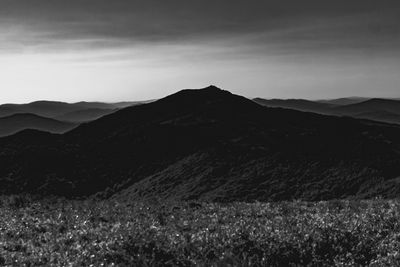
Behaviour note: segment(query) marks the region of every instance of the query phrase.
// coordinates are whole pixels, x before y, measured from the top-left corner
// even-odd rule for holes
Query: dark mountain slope
[[[391,196],[400,193],[400,188],[396,182],[400,174],[400,128],[392,125],[365,122],[349,118],[332,117],[290,110],[265,108],[247,99],[213,87],[200,90],[184,90],[152,103],[123,109],[93,122],[84,124],[63,135],[53,135],[47,139],[41,134],[36,133],[21,145],[18,135],[0,140],[0,193],[28,192],[72,196],[83,196],[105,191],[107,195],[113,194],[117,198],[151,198],[155,197],[214,200],[277,200],[298,198],[307,199],[324,199],[354,196],[358,197]],[[37,142],[35,138],[41,138],[42,142]]]
[[[31,114],[16,114],[6,117],[0,118],[0,136],[7,136],[26,129],[33,129],[55,133],[63,133],[74,128],[76,124],[65,122],[60,121],[52,119],[46,118]]]

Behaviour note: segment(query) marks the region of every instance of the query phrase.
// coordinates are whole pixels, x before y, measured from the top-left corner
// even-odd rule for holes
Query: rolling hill
[[[320,100],[316,101],[316,102],[328,104],[337,105],[339,106],[348,105],[359,103],[369,100],[369,98],[359,97],[346,97],[346,98],[328,99]]]
[[[378,111],[373,111],[361,113],[355,114],[357,115],[351,115],[354,117],[367,119],[377,121],[385,122],[389,123],[400,124],[400,114],[398,114],[382,110],[376,110]]]
[[[400,100],[384,99],[380,99],[376,98],[372,99],[366,101],[354,104],[337,107],[333,110],[338,113],[349,115],[356,115],[361,114],[367,112],[379,112],[384,111],[392,114],[396,114],[400,115]]]
[[[126,108],[80,126],[62,135],[49,134],[35,131],[24,131],[15,135],[0,139],[0,193],[16,193],[25,192],[47,195],[51,194],[77,197],[93,195],[126,199],[160,198],[165,199],[195,199],[221,201],[286,200],[293,199],[316,200],[352,197],[359,198],[399,196],[400,190],[400,127],[383,123],[370,123],[357,119],[328,116],[285,109],[267,108],[245,98],[211,86],[201,90],[184,90],[151,103]]]
[[[85,102],[69,103],[54,101],[37,101],[32,103],[22,104],[6,104],[0,105],[0,118],[21,113],[38,115],[38,116],[57,119],[65,117],[67,120],[76,122],[93,120],[110,113],[118,109],[149,102],[150,101],[122,102],[113,103],[93,102]]]
[[[400,124],[400,101],[392,99],[369,99],[361,102],[361,98],[346,98],[329,101],[312,101],[300,99],[289,99],[285,100],[279,99],[273,99],[269,100],[260,98],[256,98],[252,100],[259,104],[269,107],[283,108],[329,115],[342,116],[347,116],[356,118],[373,120],[383,122]]]
[[[285,99],[287,100],[279,99],[271,99],[269,100],[260,98],[256,98],[252,100],[259,104],[270,107],[275,107],[291,109],[302,111],[310,112],[323,113],[329,113],[332,108],[336,106],[337,105],[316,102],[302,99]]]
[[[107,109],[95,108],[91,108],[89,109],[84,109],[71,112],[60,115],[55,117],[55,119],[62,121],[78,123],[81,123],[91,121],[98,119],[103,116],[107,115],[116,111],[118,109]]]
[[[31,129],[35,129],[53,133],[63,133],[75,127],[79,124],[89,122],[101,118],[102,116],[110,114],[122,108],[146,103],[151,101],[121,102],[113,103],[91,102],[85,102],[69,103],[53,101],[37,101],[26,104],[6,104],[0,105],[0,137],[10,135],[22,130]]]
[[[16,114],[6,117],[0,118],[0,137],[10,135],[26,129],[32,129],[50,132],[51,133],[63,133],[74,128],[77,124],[64,122],[52,119],[46,118],[31,114]]]
[[[6,112],[3,110],[12,110],[12,113],[6,115],[11,115],[19,113],[27,113],[36,115],[44,117],[51,118],[70,112],[78,110],[83,108],[79,106],[62,102],[50,101],[37,101],[32,103],[24,104],[4,104],[0,106],[0,114],[4,114]]]

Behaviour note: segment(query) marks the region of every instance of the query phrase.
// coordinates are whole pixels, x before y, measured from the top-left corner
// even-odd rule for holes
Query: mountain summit
[[[0,193],[17,193],[24,192],[62,195],[71,197],[94,195],[141,199],[156,197],[182,199],[225,200],[239,200],[328,199],[342,197],[351,197],[391,196],[400,192],[400,187],[396,182],[400,174],[400,127],[368,123],[354,119],[333,117],[282,109],[266,108],[248,99],[211,86],[200,90],[183,90],[154,102],[126,108],[92,122],[86,123],[63,135],[49,135],[47,139],[39,132],[25,132],[23,142],[20,135],[0,139]]]

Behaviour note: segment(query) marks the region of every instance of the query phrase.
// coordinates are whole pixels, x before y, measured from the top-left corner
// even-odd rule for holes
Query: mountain
[[[93,109],[104,109],[102,110],[109,109],[116,109],[117,107],[117,105],[113,103],[94,102],[90,102],[80,101],[82,102],[72,103],[69,105],[77,107],[80,109],[78,110]],[[133,105],[133,102],[127,102],[129,107],[129,105]]]
[[[362,118],[392,123],[400,124],[400,101],[392,99],[381,99],[375,98],[362,102],[354,104],[337,107],[333,109],[331,114],[350,116],[358,118]]]
[[[256,98],[252,100],[259,104],[269,107],[275,107],[292,109],[309,112],[324,113],[329,112],[335,105],[323,103],[316,102],[302,99],[285,99],[287,100],[279,99],[271,99],[269,100],[260,98]]]
[[[367,112],[380,112],[384,111],[392,114],[396,114],[400,115],[400,100],[384,99],[375,98],[363,102],[349,105],[341,106],[334,109],[336,113],[344,114],[349,115],[356,115],[361,114]]]
[[[376,110],[378,111],[373,111],[361,113],[359,113],[355,115],[353,115],[354,117],[367,119],[376,121],[380,121],[390,123],[400,124],[400,114],[396,114],[391,112]]]
[[[37,101],[32,103],[24,104],[5,104],[0,106],[0,114],[4,114],[7,110],[13,110],[13,112],[8,114],[9,115],[20,113],[28,113],[33,114],[44,117],[51,118],[70,112],[76,111],[83,108],[77,105],[73,105],[68,103],[52,101]]]
[[[0,118],[0,136],[7,136],[26,129],[33,129],[45,131],[55,133],[63,133],[74,128],[76,124],[59,121],[52,119],[46,118],[31,114],[16,114],[6,117]]]
[[[148,103],[153,101],[155,100],[148,100],[146,101],[128,101],[111,103],[97,102],[83,102],[85,101],[69,104],[75,106],[76,106],[83,109],[120,109],[125,108],[131,106],[143,104]]]
[[[112,103],[112,105],[116,108],[120,109],[132,106],[144,104],[150,103],[156,101],[154,100],[147,100],[145,101],[136,101],[124,102],[120,102]]]
[[[79,123],[91,121],[95,120],[103,116],[107,115],[116,111],[118,109],[109,109],[93,108],[89,108],[91,109],[87,109],[79,110],[71,112],[55,117],[55,119],[62,121],[72,122]]]
[[[316,102],[322,103],[336,105],[349,105],[358,103],[369,100],[369,98],[359,97],[349,97],[345,98],[341,98],[324,100],[319,100]]]
[[[366,121],[343,117],[334,117],[285,109],[267,108],[245,98],[211,86],[201,90],[184,90],[151,103],[129,107],[82,125],[62,135],[49,134],[36,131],[24,131],[12,136],[0,139],[0,193],[17,193],[26,192],[47,195],[62,195],[70,197],[79,197],[93,195],[125,199],[159,198],[164,199],[192,199],[225,201],[284,200],[293,199],[316,200],[351,197],[362,198],[379,196],[388,197],[397,196],[400,192],[400,126]]]
[[[92,102],[85,102],[69,103],[54,101],[38,101],[26,104],[6,104],[0,105],[0,118],[20,113],[28,113],[49,118],[57,118],[65,116],[65,117],[74,119],[75,115],[77,121],[86,120],[96,119],[101,116],[97,114],[105,114],[108,112],[102,112],[99,110],[110,110],[109,113],[117,109],[125,108],[131,106],[151,102],[149,101],[123,102],[112,103]],[[79,112],[78,113],[74,115],[75,112]],[[83,111],[80,114],[79,111]],[[89,115],[93,113],[93,116]]]
[[[283,108],[329,115],[342,116],[348,116],[356,118],[373,120],[383,122],[400,124],[400,101],[392,99],[369,99],[361,102],[361,98],[345,98],[328,101],[314,101],[299,99],[289,99],[285,100],[279,99],[269,99],[256,98],[252,100],[259,104],[269,107]],[[347,103],[353,103],[351,104],[345,104]]]
[[[2,117],[6,117],[14,114],[21,113],[21,111],[15,107],[11,105],[0,105],[0,118]]]

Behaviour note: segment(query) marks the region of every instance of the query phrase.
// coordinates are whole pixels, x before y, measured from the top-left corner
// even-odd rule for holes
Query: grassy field
[[[1,198],[0,219],[0,265],[19,266],[51,265],[60,266],[247,266],[348,266],[361,265],[384,266],[400,266],[400,201],[373,200],[369,201],[336,201],[312,203],[302,202],[258,203],[239,203],[223,204],[190,202],[186,203],[137,203],[123,204],[99,201],[69,201],[56,199],[34,200],[18,196]]]

